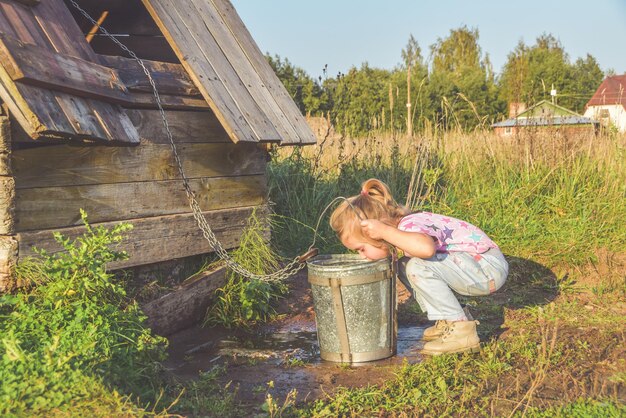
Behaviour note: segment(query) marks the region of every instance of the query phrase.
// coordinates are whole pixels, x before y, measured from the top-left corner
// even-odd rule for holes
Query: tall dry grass
[[[312,240],[313,228],[324,207],[336,196],[350,196],[358,193],[360,183],[370,177],[378,177],[389,184],[397,200],[408,204],[413,210],[428,210],[462,218],[477,225],[488,233],[511,255],[557,263],[564,261],[576,264],[593,258],[596,250],[602,248],[621,253],[626,247],[626,228],[623,221],[626,216],[626,141],[625,136],[584,134],[575,137],[563,135],[556,129],[530,131],[511,137],[498,137],[492,131],[481,130],[469,133],[459,132],[427,132],[412,138],[396,135],[374,135],[364,138],[330,137],[303,149],[285,148],[276,150],[270,168],[270,195],[280,223],[274,234],[278,247],[287,252],[304,250]],[[324,251],[341,251],[326,222],[322,222],[320,247]]]

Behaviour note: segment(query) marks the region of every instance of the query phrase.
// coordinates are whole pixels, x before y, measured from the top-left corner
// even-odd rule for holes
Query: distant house
[[[513,136],[525,130],[536,129],[553,129],[564,135],[577,134],[588,132],[594,132],[598,125],[598,122],[592,118],[583,116],[549,101],[543,100],[516,115],[506,120],[490,125],[499,136]]]
[[[622,133],[626,132],[626,74],[606,78],[601,84],[593,96],[586,105],[584,116],[593,118],[599,120],[603,126],[609,126],[613,125]]]

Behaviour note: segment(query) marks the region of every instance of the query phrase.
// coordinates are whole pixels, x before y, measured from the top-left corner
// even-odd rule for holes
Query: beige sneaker
[[[474,352],[480,351],[480,341],[476,331],[476,326],[480,323],[477,321],[456,321],[449,322],[445,328],[441,337],[426,343],[422,351],[423,354],[434,355],[438,355],[446,353],[456,353],[469,351]]]
[[[436,339],[442,336],[444,330],[447,325],[452,323],[454,321],[444,320],[436,320],[435,325],[430,327],[425,330],[422,339],[425,341],[431,341]],[[462,305],[463,309],[468,321],[473,321],[474,319],[469,310],[468,305]]]

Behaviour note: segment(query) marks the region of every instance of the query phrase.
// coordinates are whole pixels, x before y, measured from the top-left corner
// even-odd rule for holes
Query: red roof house
[[[626,74],[607,77],[601,84],[593,96],[586,105],[584,116],[598,120],[605,126],[614,126],[620,132],[626,132]]]

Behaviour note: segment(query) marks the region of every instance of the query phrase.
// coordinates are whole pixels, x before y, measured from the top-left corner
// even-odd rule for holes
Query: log
[[[166,336],[189,327],[198,322],[202,321],[213,298],[215,291],[226,283],[226,268],[222,266],[214,270],[202,272],[190,278],[171,292],[142,306],[142,310],[148,317],[148,325],[159,335]]]

